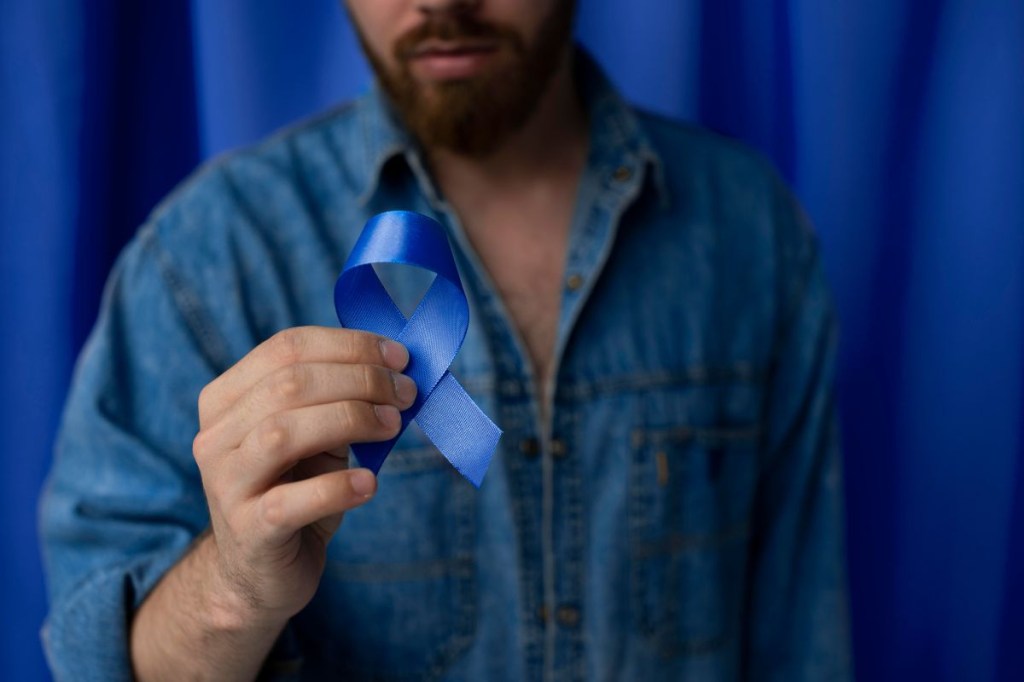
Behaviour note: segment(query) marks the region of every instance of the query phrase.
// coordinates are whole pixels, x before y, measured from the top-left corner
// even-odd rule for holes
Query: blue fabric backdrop
[[[840,392],[845,441],[849,550],[856,661],[860,680],[1009,680],[1024,677],[1024,75],[1024,4],[1018,0],[590,0],[583,2],[578,32],[629,96],[649,108],[709,125],[746,140],[774,159],[794,185],[818,227],[843,321]],[[254,1],[4,0],[0,7],[0,291],[4,292],[0,364],[0,679],[46,679],[37,633],[46,606],[35,532],[35,505],[75,353],[94,318],[101,284],[113,257],[156,200],[199,161],[364,89],[369,79],[343,14],[334,0]]]

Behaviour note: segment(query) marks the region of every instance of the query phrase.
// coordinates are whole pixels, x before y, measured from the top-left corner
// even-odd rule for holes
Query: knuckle
[[[339,432],[346,442],[357,442],[362,439],[381,434],[382,430],[387,431],[377,417],[371,404],[357,400],[350,400],[339,403],[338,410],[338,416]]]
[[[338,404],[336,415],[337,420],[340,430],[347,434],[357,430],[361,420],[356,410],[354,401],[344,401]]]
[[[385,339],[375,335],[367,334],[363,336],[364,351],[367,357],[375,364],[382,366],[386,364],[385,352],[383,346]]]
[[[332,495],[322,475],[316,478],[312,479],[313,482],[311,494],[311,504],[313,508],[324,514],[330,508],[332,501]]]
[[[383,378],[382,376],[383,372],[374,366],[368,365],[361,365],[361,378],[363,395],[370,397],[385,395]]]
[[[200,430],[194,437],[192,445],[193,456],[197,463],[201,465],[206,458],[209,448],[209,432],[206,430]]]
[[[287,400],[292,400],[300,396],[305,390],[308,383],[308,378],[307,374],[300,365],[291,364],[276,371],[273,380],[273,392],[277,395]]]
[[[358,360],[362,355],[360,341],[361,334],[353,330],[345,330],[341,338],[340,349],[344,357],[352,361]]]
[[[288,427],[280,417],[275,415],[265,419],[257,426],[253,435],[253,444],[260,453],[273,454],[280,452],[286,445],[289,435]]]
[[[301,328],[291,328],[279,332],[272,337],[270,341],[271,350],[276,360],[282,364],[291,364],[298,361],[302,354],[303,344],[303,336]]]
[[[269,529],[274,530],[284,527],[286,520],[286,515],[284,502],[278,488],[273,488],[263,495],[260,501],[260,516],[262,524]]]
[[[343,353],[354,362],[360,361],[365,362],[380,363],[382,357],[375,335],[366,332],[357,330],[345,330],[343,345]]]

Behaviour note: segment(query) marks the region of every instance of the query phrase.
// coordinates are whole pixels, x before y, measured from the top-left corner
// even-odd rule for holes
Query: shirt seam
[[[175,267],[171,255],[160,243],[155,228],[142,232],[140,248],[155,261],[158,271],[170,294],[174,309],[181,317],[205,359],[218,374],[230,365],[226,341],[214,325],[199,296],[186,282]]]

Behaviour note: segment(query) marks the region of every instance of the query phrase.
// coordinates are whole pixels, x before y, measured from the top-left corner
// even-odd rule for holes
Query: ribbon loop
[[[448,370],[464,340],[469,322],[468,304],[447,238],[441,226],[428,216],[406,211],[391,211],[376,215],[367,222],[348,259],[335,287],[335,307],[341,326],[378,333],[403,343],[409,350],[410,360],[405,372],[417,384],[418,394],[415,403],[402,413],[402,425],[398,435],[390,441],[352,444],[352,449],[360,463],[376,474],[402,432],[413,419],[449,462],[474,485],[479,487],[502,432],[478,407]],[[395,263],[420,267],[437,275],[408,321],[393,300],[371,266],[376,263]]]

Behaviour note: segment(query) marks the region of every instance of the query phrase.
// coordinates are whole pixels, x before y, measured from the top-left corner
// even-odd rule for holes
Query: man
[[[118,264],[72,391],[42,512],[54,604],[43,635],[56,677],[82,679],[293,679],[847,679],[849,672],[841,532],[840,478],[831,386],[835,325],[811,233],[788,193],[763,162],[730,141],[630,110],[571,39],[571,0],[350,0],[348,7],[382,91],[207,168],[160,206]],[[368,333],[336,328],[330,292],[346,255],[367,218],[389,208],[435,215],[449,232],[474,310],[470,330],[452,371],[506,434],[480,491],[460,479],[415,429],[404,434],[377,478],[348,461],[348,444],[391,438],[418,389],[404,374],[406,348]],[[422,282],[397,272],[389,284],[399,301],[414,300]]]

